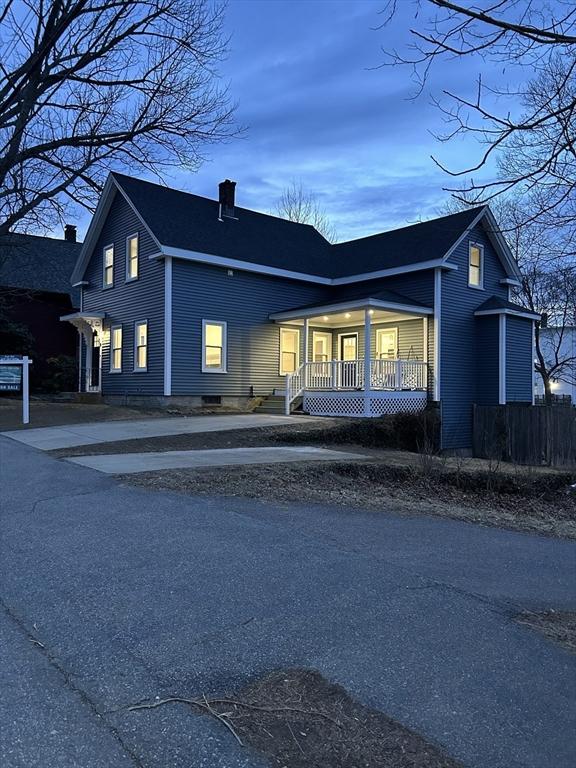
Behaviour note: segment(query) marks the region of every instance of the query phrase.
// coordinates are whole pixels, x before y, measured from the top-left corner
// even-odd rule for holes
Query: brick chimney
[[[219,218],[221,219],[225,217],[230,218],[235,218],[235,192],[236,182],[226,179],[219,184]]]
[[[66,224],[64,228],[64,237],[65,241],[75,243],[77,239],[77,230],[76,226],[70,224]]]

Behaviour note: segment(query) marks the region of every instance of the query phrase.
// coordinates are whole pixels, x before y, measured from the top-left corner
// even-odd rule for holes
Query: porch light
[[[326,321],[330,320],[329,319],[329,317],[327,316],[323,316],[323,320]]]
[[[368,314],[372,316],[374,313],[374,309],[369,309],[368,312]]]
[[[347,312],[346,314],[345,312],[345,318],[348,319],[351,317],[351,314]]]

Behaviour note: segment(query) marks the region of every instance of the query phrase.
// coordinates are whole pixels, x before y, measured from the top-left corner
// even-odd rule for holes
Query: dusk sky
[[[450,179],[434,165],[429,155],[434,154],[452,167],[461,167],[477,155],[478,147],[472,138],[440,145],[430,133],[444,130],[440,112],[431,104],[430,93],[438,95],[443,87],[461,94],[473,93],[481,62],[477,59],[439,62],[433,71],[428,91],[414,101],[415,85],[408,67],[375,68],[384,60],[381,48],[400,47],[410,42],[409,28],[416,23],[412,1],[400,0],[400,12],[390,25],[375,30],[382,21],[383,0],[230,0],[226,17],[226,31],[232,36],[229,57],[220,70],[238,104],[237,119],[247,129],[244,137],[210,150],[211,158],[196,175],[177,174],[169,183],[214,198],[218,182],[227,177],[237,181],[237,204],[265,211],[273,210],[284,186],[293,179],[318,196],[325,211],[336,225],[339,240],[362,236],[434,216],[448,196],[442,189]],[[494,70],[487,72],[484,65],[484,75],[500,76]]]
[[[416,85],[409,67],[379,67],[385,58],[382,49],[404,49],[411,42],[410,27],[421,25],[412,0],[398,0],[399,11],[393,21],[381,29],[383,0],[229,0],[224,31],[231,39],[228,58],[220,67],[223,82],[229,85],[231,99],[238,104],[236,119],[246,129],[242,137],[207,149],[207,161],[198,172],[177,172],[163,177],[170,186],[214,198],[220,181],[227,177],[237,182],[237,204],[265,212],[273,212],[284,187],[294,180],[316,196],[337,230],[337,240],[352,239],[436,216],[450,196],[441,188],[455,182],[433,164],[432,154],[454,170],[476,161],[480,148],[471,136],[441,145],[432,135],[446,130],[441,114],[431,101],[431,95],[440,96],[443,89],[473,97],[480,70],[485,82],[509,82],[511,75],[476,58],[438,61],[433,67],[426,91],[415,100]],[[86,215],[79,224],[82,236],[90,220]],[[494,174],[494,167],[475,175],[476,179]]]

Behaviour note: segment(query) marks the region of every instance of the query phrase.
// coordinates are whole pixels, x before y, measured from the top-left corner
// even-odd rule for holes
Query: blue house
[[[316,415],[371,417],[405,411],[416,412],[435,402],[441,410],[443,448],[465,448],[471,445],[472,405],[533,401],[533,313],[510,301],[510,291],[519,281],[519,270],[487,206],[348,242],[330,244],[312,227],[235,206],[235,182],[221,182],[217,201],[113,173],[109,177],[74,270],[72,283],[81,289],[81,311],[62,318],[74,324],[82,336],[83,389],[128,402],[248,407],[255,397],[281,399],[288,414],[297,407]]]

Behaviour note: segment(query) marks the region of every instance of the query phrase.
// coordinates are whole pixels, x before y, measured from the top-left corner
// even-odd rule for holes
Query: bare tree
[[[232,135],[232,109],[225,89],[218,86],[216,67],[227,47],[222,35],[223,5],[201,0],[0,0],[0,234],[19,229],[48,229],[79,205],[92,211],[109,169],[161,173],[172,166],[199,167],[206,145]]]
[[[337,231],[320,204],[315,194],[305,190],[301,182],[293,180],[283,191],[275,210],[278,215],[291,221],[309,224],[319,231],[329,242],[334,242],[337,238]]]
[[[450,169],[435,161],[450,176],[469,178],[485,166],[496,155],[499,159],[500,172],[497,178],[484,182],[471,180],[448,189],[460,195],[464,191],[472,195],[476,203],[489,201],[499,194],[516,188],[534,194],[533,203],[542,189],[541,205],[532,207],[531,215],[552,227],[576,222],[576,7],[573,0],[555,0],[554,4],[539,0],[493,0],[476,5],[449,0],[414,0],[419,26],[410,30],[412,41],[406,52],[388,51],[385,64],[407,64],[413,67],[419,93],[424,89],[432,66],[439,59],[475,58],[478,62],[479,71],[474,97],[443,91],[443,98],[434,98],[448,125],[448,130],[439,139],[447,142],[463,134],[477,137],[482,147],[476,160],[464,168]],[[499,81],[504,70],[509,73],[519,68],[524,84],[518,88],[483,81],[481,70],[486,61],[500,63]],[[382,12],[386,23],[396,14],[396,0],[388,0]],[[510,104],[518,104],[517,115],[510,111]]]

